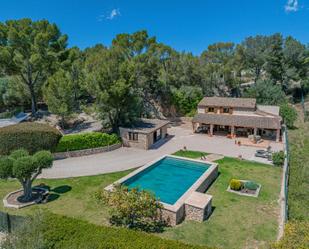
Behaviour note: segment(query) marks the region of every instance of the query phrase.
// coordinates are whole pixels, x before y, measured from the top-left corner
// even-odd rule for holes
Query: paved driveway
[[[63,159],[54,161],[54,166],[50,169],[44,170],[40,177],[43,178],[63,178],[93,175],[121,171],[138,167],[143,165],[157,158],[166,154],[170,154],[186,146],[188,150],[198,150],[212,153],[221,154],[232,157],[237,157],[241,154],[244,159],[267,162],[267,160],[253,157],[257,148],[252,147],[235,145],[235,141],[224,137],[209,137],[203,134],[193,134],[191,129],[181,126],[169,128],[168,133],[173,136],[169,141],[158,147],[147,151],[133,148],[122,148],[109,152],[87,156]],[[278,150],[282,149],[282,144],[273,143],[272,146],[273,150]]]

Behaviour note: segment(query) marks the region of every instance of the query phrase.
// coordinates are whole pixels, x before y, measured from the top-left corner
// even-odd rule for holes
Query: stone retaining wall
[[[73,151],[63,152],[54,153],[53,155],[55,160],[68,158],[71,157],[78,157],[95,154],[106,152],[110,151],[115,150],[122,147],[122,143],[117,143],[119,144],[115,144],[108,146],[95,148],[80,150]]]

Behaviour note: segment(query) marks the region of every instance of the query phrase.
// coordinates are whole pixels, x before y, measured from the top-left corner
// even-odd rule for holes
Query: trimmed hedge
[[[13,151],[19,149],[25,149],[31,154],[41,150],[45,150],[54,151],[59,141],[62,136],[60,132],[55,128],[49,125],[45,124],[25,122],[20,124],[12,125],[6,127],[0,128],[0,155],[8,155]]]
[[[157,236],[124,228],[117,228],[94,225],[84,221],[62,216],[52,214],[48,214],[44,216],[41,230],[43,234],[44,241],[47,245],[43,248],[63,249],[80,248],[103,249],[128,249],[126,248],[135,249],[158,249],[156,248],[165,249],[200,249],[205,247],[187,245],[183,243],[175,241],[163,239]]]
[[[80,150],[94,148],[102,147],[115,144],[120,142],[120,140],[117,135],[113,134],[109,135],[110,134],[95,132],[91,132],[93,133],[88,133],[69,135],[63,136],[60,141],[56,149],[56,152],[62,152]]]

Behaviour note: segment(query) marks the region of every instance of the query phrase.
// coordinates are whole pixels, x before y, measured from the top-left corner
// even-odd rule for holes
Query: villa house
[[[279,114],[279,106],[256,105],[256,99],[250,98],[237,98],[215,97],[204,97],[198,105],[197,113],[192,120],[193,128],[194,132],[201,131],[207,132],[210,136],[218,134],[226,135],[232,137],[241,136],[258,135],[263,138],[275,140],[279,143],[281,136],[281,126],[282,120]]]

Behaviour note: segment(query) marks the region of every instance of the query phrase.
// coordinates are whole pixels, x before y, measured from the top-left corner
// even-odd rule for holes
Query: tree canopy
[[[209,45],[200,55],[177,51],[168,45],[158,42],[156,37],[150,36],[144,29],[130,34],[126,33],[118,34],[113,40],[111,46],[107,47],[101,44],[81,50],[77,47],[67,48],[67,36],[62,34],[56,25],[45,20],[35,21],[28,19],[6,21],[0,24],[0,106],[1,111],[19,106],[26,109],[31,107],[33,114],[37,108],[37,101],[43,101],[48,104],[50,111],[64,118],[71,113],[80,111],[84,105],[93,105],[106,126],[117,130],[119,125],[125,125],[140,117],[156,117],[193,114],[199,99],[203,96],[256,97],[259,104],[281,104],[291,97],[294,102],[305,98],[309,91],[309,47],[290,36],[284,38],[279,32],[269,36],[261,35],[248,37],[238,44],[231,42],[220,42]],[[251,87],[244,87],[248,83]]]
[[[5,74],[16,77],[16,83],[21,84],[31,97],[31,105],[32,113],[35,114],[37,107],[37,101],[40,90],[40,86],[44,83],[46,79],[51,72],[57,69],[58,62],[64,54],[67,43],[67,35],[62,35],[56,24],[50,24],[47,20],[33,21],[30,19],[22,19],[18,20],[10,20],[4,23],[0,23],[0,66],[2,67]]]

